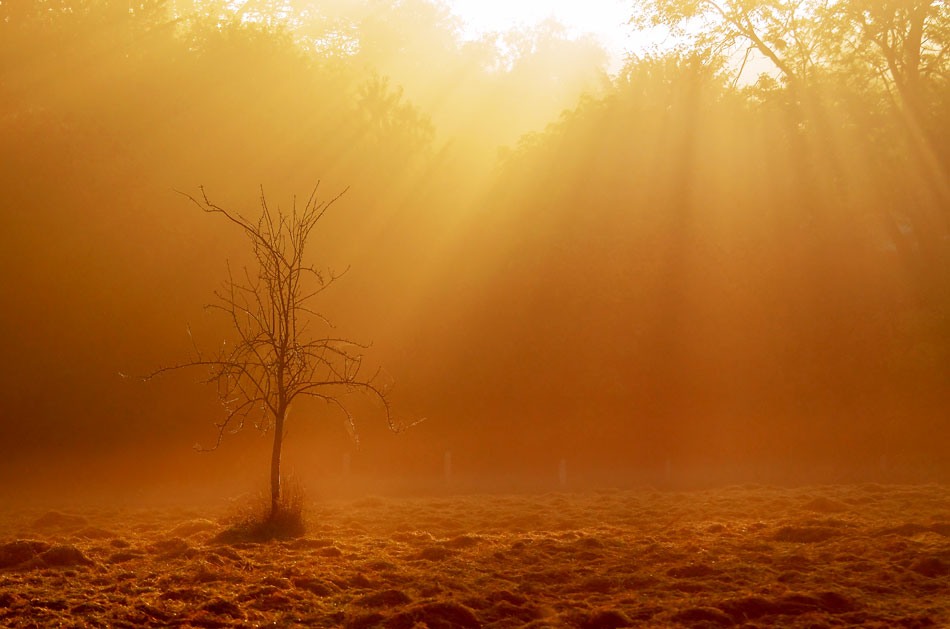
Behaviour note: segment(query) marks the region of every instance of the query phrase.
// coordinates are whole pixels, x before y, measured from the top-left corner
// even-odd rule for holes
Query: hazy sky
[[[349,190],[317,230],[307,263],[347,275],[312,304],[338,326],[332,332],[316,314],[302,341],[339,335],[368,345],[365,372],[382,366],[397,422],[427,420],[396,437],[372,400],[352,399],[361,439],[358,454],[337,408],[317,401],[293,407],[286,468],[330,478],[350,451],[354,470],[380,478],[441,478],[444,451],[451,451],[457,477],[555,476],[562,457],[574,478],[662,473],[667,459],[677,468],[719,468],[738,477],[759,466],[802,480],[827,463],[827,480],[842,480],[847,465],[869,478],[887,464],[918,475],[946,470],[950,456],[950,327],[946,176],[950,169],[950,108],[941,83],[927,83],[929,126],[909,129],[905,112],[868,78],[885,69],[860,58],[829,62],[816,70],[855,79],[746,93],[730,90],[729,78],[673,56],[631,61],[627,73],[612,84],[602,80],[602,55],[592,46],[544,33],[517,41],[510,65],[497,63],[489,46],[459,46],[446,13],[417,0],[255,0],[264,20],[272,7],[320,7],[314,28],[342,21],[344,44],[357,40],[360,54],[318,56],[276,29],[219,27],[228,10],[209,10],[168,30],[168,14],[115,12],[114,3],[62,0],[63,10],[45,13],[46,0],[1,1],[0,58],[23,60],[0,68],[0,268],[9,269],[0,284],[0,371],[0,490],[28,493],[33,482],[72,492],[78,478],[134,488],[166,479],[224,478],[249,488],[266,477],[268,445],[252,429],[203,457],[191,445],[212,446],[223,413],[214,388],[195,386],[208,372],[181,373],[146,382],[127,377],[191,359],[197,344],[206,354],[234,344],[233,321],[207,309],[229,273],[253,262],[243,230],[196,208],[174,190],[199,195],[203,185],[214,202],[257,218],[259,186],[284,209],[322,179],[321,200]],[[537,3],[460,0],[454,5],[475,38],[481,30],[508,31],[554,18],[623,46],[635,0]]]
[[[589,0],[582,2],[575,0],[450,0],[446,3],[451,6],[454,12],[466,22],[468,34],[474,36],[487,31],[506,30],[514,26],[536,24],[552,17],[568,27],[573,34],[591,33],[601,40],[610,53],[615,64],[628,52],[635,51],[643,45],[644,37],[637,35],[627,23],[632,12],[631,2],[623,0]]]

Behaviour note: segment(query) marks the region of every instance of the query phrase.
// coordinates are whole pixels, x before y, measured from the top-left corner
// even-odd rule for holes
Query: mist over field
[[[212,390],[192,385],[198,374],[180,374],[144,385],[116,374],[141,375],[192,356],[188,325],[196,341],[212,348],[229,334],[228,320],[202,310],[232,269],[249,262],[243,233],[200,212],[176,191],[195,195],[202,184],[214,203],[256,216],[259,192],[284,209],[322,180],[322,198],[349,189],[322,221],[306,254],[313,265],[349,271],[317,305],[348,337],[372,344],[366,359],[382,366],[398,414],[428,420],[393,439],[370,406],[358,408],[359,449],[332,408],[301,402],[292,409],[286,464],[330,491],[349,451],[352,476],[391,484],[440,483],[448,450],[459,482],[505,485],[556,483],[559,460],[569,460],[571,481],[614,484],[663,481],[668,464],[685,479],[807,481],[946,478],[948,431],[948,242],[946,14],[944,4],[920,2],[919,50],[882,48],[865,38],[848,2],[779,34],[762,7],[750,17],[774,39],[752,50],[751,77],[729,49],[716,58],[712,40],[749,42],[725,22],[682,47],[641,52],[611,76],[597,44],[549,22],[465,41],[450,5],[424,2],[360,3],[34,2],[1,5],[2,99],[3,310],[3,492],[25,495],[70,484],[72,491],[252,482],[268,451],[255,435],[240,435],[209,455],[196,456],[189,447],[210,442],[221,412]],[[679,25],[670,6],[632,8],[630,29]],[[865,17],[896,37],[918,18],[885,4]],[[808,43],[804,58],[790,43]]]
[[[584,25],[556,21],[577,6],[552,2],[549,18],[514,24],[500,5],[407,0],[0,0],[0,625],[14,627],[579,627],[935,627],[950,624],[950,27],[945,0],[650,0],[631,3],[618,24],[616,2],[587,2]]]

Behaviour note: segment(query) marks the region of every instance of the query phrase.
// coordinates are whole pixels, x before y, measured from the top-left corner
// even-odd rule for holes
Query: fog
[[[946,41],[946,15],[928,20],[915,92],[889,79],[877,55],[830,46],[807,67],[736,82],[732,59],[658,49],[608,76],[604,51],[552,23],[466,42],[447,6],[425,2],[258,3],[252,11],[209,2],[37,1],[0,4],[0,323],[4,344],[0,373],[0,494],[9,500],[187,501],[223,498],[265,488],[271,437],[249,427],[208,453],[192,447],[213,445],[222,408],[200,373],[179,372],[146,382],[137,377],[193,357],[192,341],[212,349],[233,333],[228,319],[204,308],[232,269],[253,263],[244,232],[186,199],[203,188],[214,203],[256,217],[261,189],[271,205],[288,208],[319,184],[320,199],[346,192],[319,223],[306,254],[312,265],[346,272],[314,305],[342,335],[370,345],[365,360],[385,383],[395,416],[415,426],[393,435],[372,399],[352,396],[358,446],[339,411],[317,401],[294,403],[289,410],[283,466],[315,495],[611,486],[947,480],[950,449],[950,152],[946,59],[929,51]]]

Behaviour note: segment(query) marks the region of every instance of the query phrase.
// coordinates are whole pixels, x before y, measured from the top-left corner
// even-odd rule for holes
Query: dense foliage
[[[123,449],[164,434],[194,433],[211,407],[174,388],[152,394],[121,387],[114,372],[153,365],[170,344],[189,349],[178,322],[196,317],[195,333],[215,333],[197,312],[226,255],[241,260],[239,240],[224,240],[182,206],[172,189],[214,188],[228,206],[252,205],[258,185],[279,196],[310,189],[317,178],[336,190],[351,185],[347,211],[331,221],[315,255],[354,271],[327,307],[335,319],[375,333],[375,349],[396,378],[405,408],[433,418],[391,452],[370,434],[365,445],[381,463],[450,447],[473,468],[508,455],[512,466],[546,465],[564,452],[592,467],[635,468],[672,456],[709,464],[841,457],[936,462],[946,453],[950,371],[950,55],[950,8],[940,0],[654,0],[631,7],[632,28],[667,28],[674,46],[630,58],[612,77],[604,72],[606,57],[593,41],[573,39],[555,23],[467,42],[447,7],[422,0],[310,3],[275,0],[247,4],[193,0],[24,0],[0,3],[0,175],[0,260],[7,271],[0,324],[7,345],[0,386],[17,420],[3,423],[4,440],[28,452],[85,441]]]

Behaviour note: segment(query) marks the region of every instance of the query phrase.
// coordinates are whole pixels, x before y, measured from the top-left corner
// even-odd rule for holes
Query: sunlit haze
[[[934,0],[0,0],[0,624],[4,627],[629,627],[950,627],[950,2]]]
[[[564,25],[573,36],[593,35],[610,52],[613,64],[618,64],[627,53],[639,51],[646,42],[628,24],[630,17],[630,2],[621,0],[592,0],[581,2],[574,0],[520,1],[514,0],[451,0],[446,4],[465,22],[464,35],[471,38],[491,31],[504,31],[526,25],[535,25],[551,18]]]

